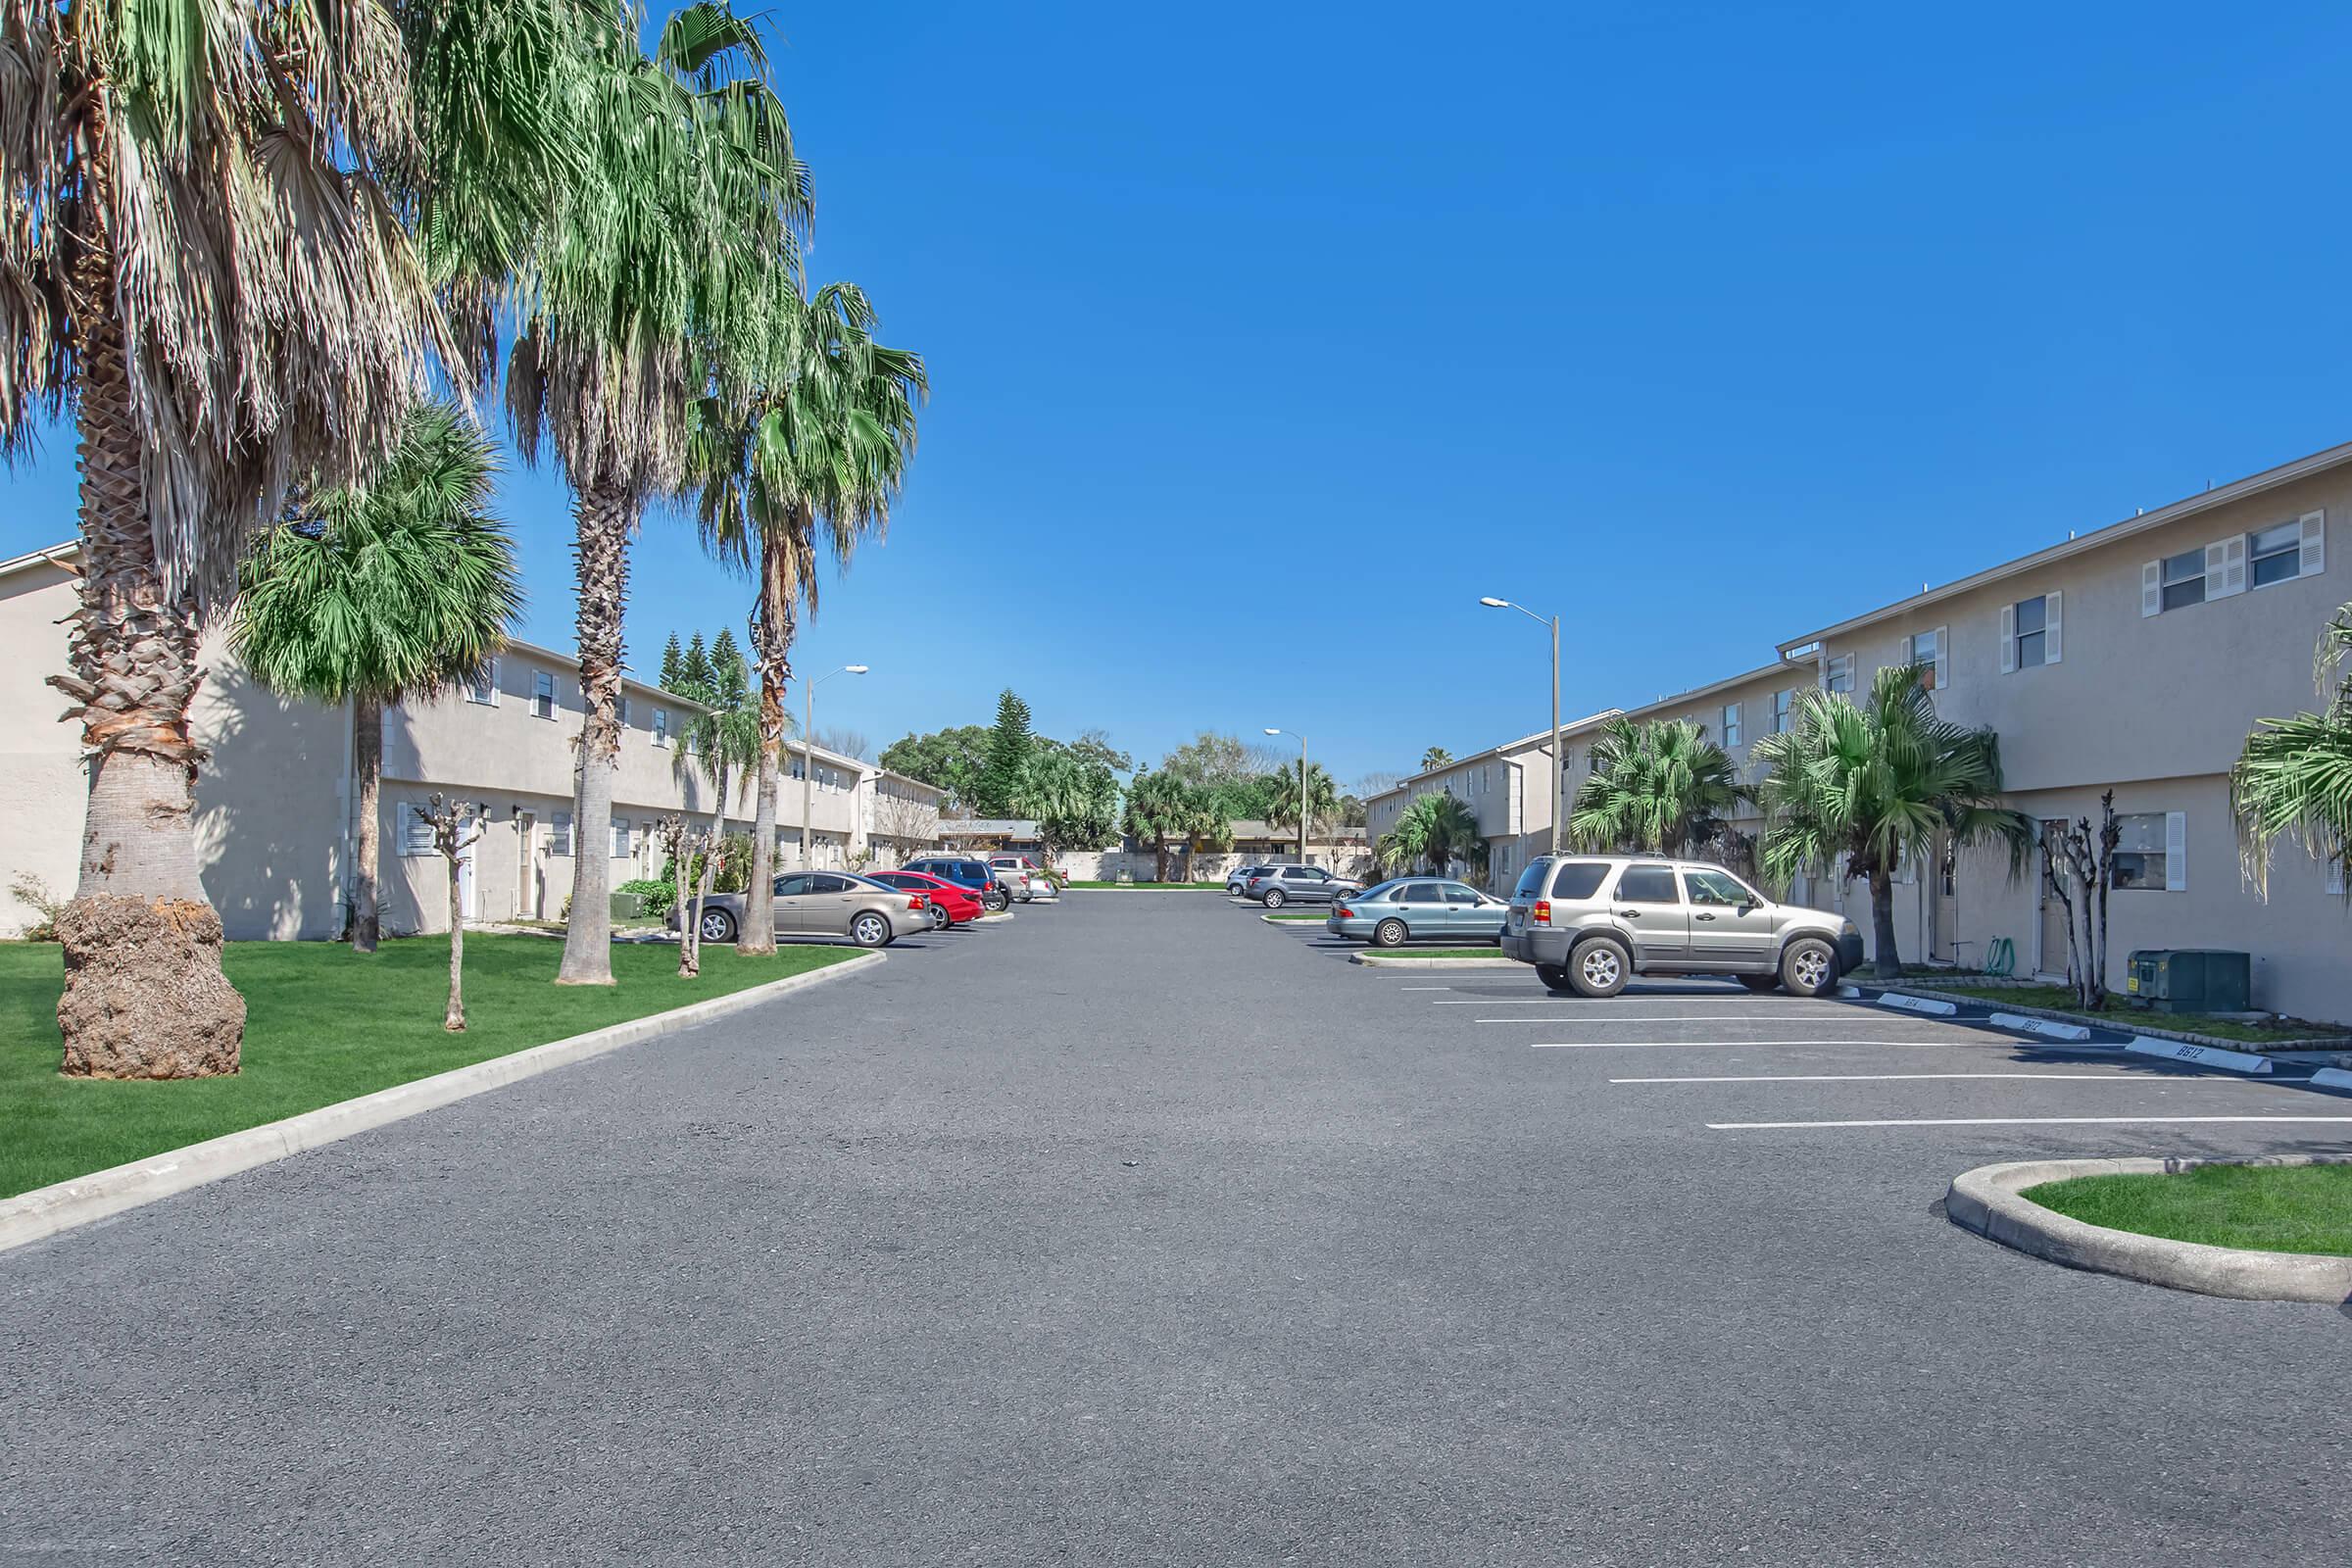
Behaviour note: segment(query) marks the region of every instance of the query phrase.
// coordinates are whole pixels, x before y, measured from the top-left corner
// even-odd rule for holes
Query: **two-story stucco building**
[[[561,917],[580,854],[606,854],[613,882],[658,874],[665,857],[655,836],[660,820],[682,810],[707,821],[715,807],[710,780],[683,760],[678,743],[694,705],[633,678],[621,683],[622,739],[610,836],[603,846],[580,845],[572,820],[575,746],[583,714],[576,661],[555,650],[514,642],[476,683],[434,700],[396,703],[385,710],[378,831],[382,920],[388,932],[447,929],[447,868],[413,808],[437,790],[479,807],[482,830],[461,868],[460,897],[467,920]],[[196,787],[198,854],[206,887],[231,939],[337,937],[348,922],[354,843],[353,710],[281,697],[257,684],[227,652],[218,625],[203,641],[204,679],[191,714],[194,734],[208,754]],[[73,606],[74,547],[65,545],[0,564],[0,882],[28,874],[56,898],[74,891],[86,790],[77,726],[59,721],[64,703],[42,680],[67,664],[64,616]],[[937,828],[939,790],[791,738],[778,805],[778,865],[799,864],[804,794],[813,863],[845,866],[867,855],[897,858],[928,846]],[[22,931],[35,916],[32,907],[0,888],[0,934]],[[726,806],[726,830],[749,831],[754,803],[747,779]]]
[[[1625,711],[1633,720],[1690,717],[1730,752],[1752,786],[1754,741],[1788,724],[1808,686],[1861,695],[1883,665],[1924,664],[1941,716],[1999,735],[2008,803],[2039,823],[2092,816],[2112,788],[2124,836],[2109,894],[2111,985],[2133,948],[2219,947],[2250,952],[2257,1006],[2320,1019],[2352,1019],[2352,922],[2338,874],[2291,849],[2276,858],[2266,899],[2243,871],[2227,775],[2258,721],[2315,708],[2311,656],[2321,630],[2352,592],[2341,566],[2352,547],[2352,442],[2086,532],[2047,549],[1788,640],[1773,663]],[[1897,877],[1897,946],[1906,957],[1976,965],[2005,937],[2019,973],[2062,975],[2067,961],[2062,911],[2035,863],[2015,882],[2000,852],[1939,853]],[[1376,841],[1414,796],[1441,788],[1479,805],[1496,763],[1526,771],[1521,740],[1408,780],[1366,805]],[[1868,892],[1860,883],[1800,882],[1790,895],[1846,910],[1867,926]],[[1493,887],[1544,847],[1539,836],[1504,845],[1500,814],[1490,838]],[[1571,798],[1590,768],[1591,719],[1570,737],[1566,791]],[[1732,825],[1750,835],[1765,825],[1751,813]]]

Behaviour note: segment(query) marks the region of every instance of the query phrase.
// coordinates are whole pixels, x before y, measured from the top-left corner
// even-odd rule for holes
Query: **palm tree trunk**
[[[1167,839],[1163,836],[1155,839],[1155,881],[1165,883],[1169,877],[1169,851]]]
[[[1892,906],[1892,876],[1884,866],[1876,866],[1869,872],[1869,880],[1873,912],[1875,974],[1882,980],[1897,979],[1900,975],[1900,962],[1897,951]]]
[[[620,733],[616,715],[629,543],[640,506],[627,492],[601,481],[577,497],[575,507],[578,594],[576,624],[584,711],[576,760],[574,886],[558,984],[612,984],[610,835]]]
[[[362,695],[355,701],[354,772],[358,797],[355,847],[354,906],[351,942],[355,953],[371,955],[377,948],[380,933],[379,881],[380,851],[378,821],[382,754],[382,702],[373,695]]]
[[[68,644],[73,672],[49,679],[75,704],[87,756],[87,805],[78,888],[56,922],[65,959],[65,988],[58,1005],[66,1076],[171,1079],[237,1072],[246,1006],[222,973],[223,929],[202,887],[192,831],[197,753],[188,731],[189,710],[199,682],[197,608],[192,596],[166,586],[143,504],[139,436],[131,406],[122,334],[113,315],[113,262],[103,245],[86,237],[74,270],[79,369],[81,583]],[[94,190],[110,189],[111,176],[98,159],[88,172]]]
[[[785,727],[784,690],[791,673],[789,656],[796,628],[782,556],[783,544],[771,528],[763,529],[759,612],[751,629],[760,683],[760,733],[753,852],[737,950],[742,956],[770,955],[775,952],[773,909],[774,854],[780,774],[781,744]]]
[[[461,862],[455,855],[447,858],[448,896],[450,923],[449,990],[444,1028],[451,1032],[463,1032],[466,1029],[462,985],[464,931],[461,890]]]

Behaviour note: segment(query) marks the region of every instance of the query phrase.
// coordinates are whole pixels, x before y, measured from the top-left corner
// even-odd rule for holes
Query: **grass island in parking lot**
[[[2178,1173],[2085,1176],[2026,1189],[2024,1198],[2084,1223],[2201,1245],[2268,1251],[2352,1255],[2352,1163],[2274,1165],[2210,1163]]]
[[[553,945],[535,936],[471,935],[466,943],[467,1030],[452,1034],[442,1027],[448,960],[447,942],[430,938],[386,941],[373,956],[359,956],[339,943],[229,943],[224,968],[249,1004],[241,1072],[231,1076],[173,1082],[70,1079],[60,1075],[56,1006],[63,979],[62,950],[54,944],[0,944],[0,1197],[6,1197],[539,1045],[814,970],[858,956],[850,946],[787,946],[771,957],[742,957],[726,947],[705,946],[699,977],[680,981],[673,945],[615,943],[612,987],[553,987],[546,982]]]

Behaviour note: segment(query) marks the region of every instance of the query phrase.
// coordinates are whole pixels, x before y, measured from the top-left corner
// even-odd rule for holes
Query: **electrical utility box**
[[[2216,950],[2135,950],[2129,956],[2128,993],[2132,999],[2161,1012],[2242,1013],[2250,1010],[2250,956],[2246,953]]]

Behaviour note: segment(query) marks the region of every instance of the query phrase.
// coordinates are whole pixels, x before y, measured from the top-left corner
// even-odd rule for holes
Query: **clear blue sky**
[[[1189,7],[869,5],[772,9],[780,81],[819,190],[814,274],[865,283],[893,339],[927,353],[936,384],[911,485],[889,537],[829,593],[798,662],[874,666],[825,686],[818,713],[873,738],[989,718],[1000,686],[1020,689],[1048,734],[1099,725],[1147,761],[1199,729],[1300,728],[1339,777],[1406,768],[1430,743],[1466,753],[1547,721],[1542,633],[1475,603],[1490,592],[1568,614],[1570,711],[1642,701],[1765,662],[1777,639],[2347,436],[2343,81],[2352,75],[2352,17],[2331,6],[1988,6],[1936,14],[1881,6]],[[688,531],[657,519],[639,545],[628,638],[646,667],[668,630],[740,621],[747,592],[696,558]],[[569,646],[568,516],[552,479],[518,471],[504,492],[531,572],[529,638]],[[71,440],[51,439],[39,467],[0,478],[1,548],[28,549],[71,532]]]

